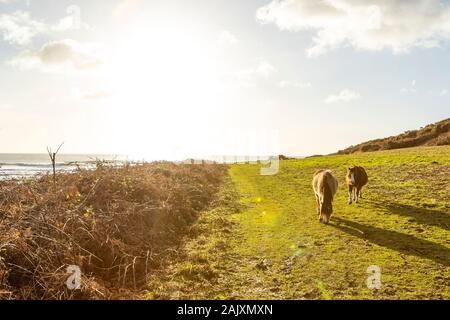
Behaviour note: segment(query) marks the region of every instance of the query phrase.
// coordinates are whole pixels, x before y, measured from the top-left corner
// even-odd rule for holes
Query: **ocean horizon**
[[[46,174],[52,172],[52,165],[48,154],[35,154],[31,153],[27,154],[5,153],[0,155],[0,180],[17,179],[26,178],[42,174]],[[61,154],[57,156],[56,168],[60,172],[70,172],[76,170],[78,167],[88,169],[95,167],[96,161],[123,161],[127,159],[122,156],[112,155],[78,154]]]
[[[79,168],[86,169],[94,169],[96,165],[97,161],[104,161],[121,163],[126,162],[138,163],[139,162],[170,161],[177,163],[192,163],[189,161],[207,161],[226,164],[241,163],[255,163],[258,161],[266,161],[271,159],[271,156],[208,156],[179,159],[167,159],[133,158],[123,155],[82,154],[58,154],[56,161],[56,168],[58,172],[72,172]],[[35,176],[52,173],[52,165],[48,154],[26,153],[0,153],[0,180],[19,179],[29,178]],[[300,159],[305,157],[294,157]]]

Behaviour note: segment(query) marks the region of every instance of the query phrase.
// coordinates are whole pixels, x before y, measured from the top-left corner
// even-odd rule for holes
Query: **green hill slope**
[[[230,181],[224,187],[215,207],[202,216],[183,247],[173,255],[150,282],[149,298],[160,298],[311,299],[450,299],[450,146],[387,151],[296,160],[282,161],[280,173],[274,176],[260,176],[258,165],[235,165],[230,168]],[[335,213],[329,226],[318,223],[316,218],[314,197],[311,187],[312,174],[319,168],[330,168],[338,175],[341,184],[335,202]],[[360,204],[349,206],[344,186],[345,169],[353,164],[362,165],[367,169],[370,180]],[[381,288],[377,290],[367,288],[368,269],[371,265],[381,267]]]

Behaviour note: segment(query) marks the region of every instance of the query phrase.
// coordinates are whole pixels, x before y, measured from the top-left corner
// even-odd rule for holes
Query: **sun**
[[[214,53],[211,44],[207,42],[197,30],[191,26],[181,25],[177,27],[169,25],[157,25],[153,24],[135,25],[131,26],[115,44],[108,66],[112,81],[118,91],[135,95],[140,91],[139,98],[152,94],[165,95],[169,93],[188,94],[194,92],[210,90],[214,80],[216,67],[213,57]],[[165,103],[167,99],[161,99],[160,103]]]
[[[142,150],[144,145],[159,132],[164,132],[165,144],[169,145],[202,119],[205,110],[212,107],[214,96],[220,81],[220,75],[213,42],[204,37],[200,29],[190,25],[171,26],[164,24],[147,23],[132,25],[115,41],[105,67],[105,77],[110,91],[114,93],[110,100],[110,121],[120,128],[128,137],[116,138],[118,144],[122,138],[126,154],[142,154],[146,156],[152,154],[151,150]]]

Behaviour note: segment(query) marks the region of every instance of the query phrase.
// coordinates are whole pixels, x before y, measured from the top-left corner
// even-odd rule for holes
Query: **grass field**
[[[450,146],[387,151],[349,155],[282,161],[279,174],[272,176],[260,176],[260,165],[234,165],[230,167],[228,181],[224,185],[213,208],[201,216],[182,248],[173,253],[150,282],[147,298],[154,299],[180,298],[239,299],[450,299]],[[335,213],[329,226],[317,222],[314,196],[311,187],[312,174],[319,168],[331,168],[339,178],[340,187],[334,203]],[[346,168],[352,165],[360,165],[366,168],[370,181],[359,204],[348,205],[344,182]],[[367,288],[368,266],[380,266],[382,286],[379,290]]]

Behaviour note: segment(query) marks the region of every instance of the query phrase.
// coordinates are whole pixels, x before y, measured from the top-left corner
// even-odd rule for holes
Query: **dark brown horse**
[[[348,169],[346,178],[346,182],[349,198],[349,204],[352,204],[353,200],[357,203],[359,202],[359,198],[362,198],[362,189],[368,182],[368,176],[364,168],[359,166],[355,166]]]

